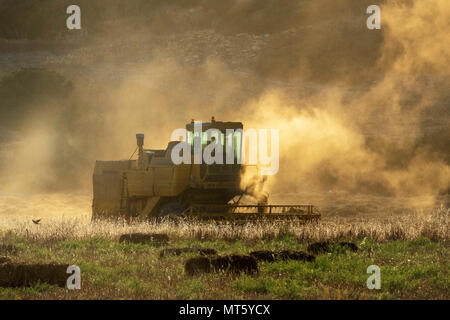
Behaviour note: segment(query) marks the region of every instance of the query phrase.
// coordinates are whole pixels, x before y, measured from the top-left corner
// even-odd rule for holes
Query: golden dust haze
[[[126,21],[117,20],[114,30],[127,30],[117,34],[107,32],[91,41],[86,49],[78,48],[60,64],[56,63],[49,67],[68,79],[71,84],[65,95],[44,94],[36,100],[22,102],[34,112],[16,115],[7,130],[9,138],[1,141],[0,161],[1,191],[4,199],[27,194],[29,201],[42,202],[35,194],[55,194],[62,206],[53,206],[53,211],[58,214],[65,205],[68,213],[89,210],[92,172],[95,160],[129,159],[135,147],[135,132],[145,132],[145,147],[165,148],[172,130],[183,127],[192,118],[206,121],[213,115],[219,120],[244,122],[244,128],[280,129],[280,171],[267,179],[265,189],[270,195],[342,192],[355,195],[398,197],[426,197],[428,206],[434,204],[434,198],[450,189],[449,141],[450,72],[450,2],[446,0],[382,1],[382,31],[366,30],[364,7],[355,14],[351,9],[355,2],[315,1],[290,1],[295,9],[277,12],[279,20],[263,19],[274,9],[269,6],[260,8],[252,1],[232,1],[228,6],[219,1],[217,6],[227,8],[216,26],[219,38],[187,28],[183,33],[188,39],[178,51],[181,39],[169,35],[157,35],[158,41],[147,33],[126,34],[133,30]],[[234,65],[221,55],[221,40],[249,49],[235,49]],[[254,64],[239,61],[247,52],[255,49],[247,43],[265,40]],[[15,207],[3,205],[1,211],[10,214],[21,211],[22,205]],[[255,33],[257,37],[246,37],[233,29],[241,27]],[[250,26],[236,22],[241,13]],[[166,25],[158,19],[156,30],[163,30]],[[196,60],[194,50],[201,50],[200,58]],[[292,12],[301,12],[301,19],[296,19]],[[2,118],[6,119],[10,114],[2,109]],[[194,21],[202,14],[193,12]],[[192,56],[195,63],[184,62]],[[0,81],[8,76],[2,71]]]

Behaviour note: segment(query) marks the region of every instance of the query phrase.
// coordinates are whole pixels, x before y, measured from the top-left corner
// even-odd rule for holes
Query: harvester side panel
[[[155,194],[156,194],[160,196],[172,196],[172,181],[174,172],[174,168],[172,166],[170,167],[154,167],[149,169],[152,170],[154,174],[154,179],[155,183],[154,184]]]
[[[119,215],[121,208],[123,189],[123,172],[131,167],[133,161],[97,161],[94,171],[93,180],[93,192],[94,196],[93,203],[93,217]]]
[[[151,197],[155,195],[155,191],[153,187],[154,183],[154,175],[153,171],[129,171],[125,174],[127,175],[128,197]]]

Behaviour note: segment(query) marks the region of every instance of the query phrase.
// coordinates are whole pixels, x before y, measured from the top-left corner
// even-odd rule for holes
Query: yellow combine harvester
[[[201,218],[219,218],[231,219],[236,218],[287,217],[305,219],[317,219],[321,216],[312,205],[268,205],[266,198],[253,205],[246,205],[240,204],[242,197],[251,193],[248,188],[241,189],[241,177],[249,167],[238,163],[242,153],[242,135],[243,125],[239,122],[225,122],[215,121],[213,117],[211,122],[201,123],[200,133],[196,129],[194,121],[186,125],[186,142],[194,150],[195,138],[200,140],[202,150],[210,143],[205,135],[208,129],[218,129],[222,134],[222,142],[227,129],[231,129],[237,132],[232,138],[231,149],[224,148],[223,156],[226,157],[228,153],[232,152],[235,161],[231,164],[204,164],[189,163],[174,164],[172,157],[172,150],[180,141],[169,142],[167,148],[162,150],[154,149],[144,149],[144,134],[137,134],[138,159],[134,160],[112,161],[96,161],[93,177],[93,219],[123,218],[130,219],[138,219],[159,218],[169,216],[195,216]]]

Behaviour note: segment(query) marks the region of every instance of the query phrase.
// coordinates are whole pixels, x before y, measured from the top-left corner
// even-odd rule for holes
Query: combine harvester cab
[[[96,161],[93,177],[93,219],[139,219],[158,218],[170,216],[191,216],[208,219],[242,219],[268,217],[286,217],[306,219],[317,219],[321,216],[312,205],[268,205],[265,201],[254,205],[243,205],[239,203],[243,196],[249,193],[241,188],[241,176],[248,167],[239,163],[242,151],[243,137],[243,125],[239,122],[220,122],[212,118],[211,122],[198,124],[193,121],[186,125],[186,141],[191,149],[191,163],[175,164],[172,160],[172,150],[180,141],[169,142],[166,149],[144,149],[144,134],[136,134],[138,156],[136,160],[111,161]],[[226,163],[227,150],[232,150],[233,164],[217,164],[194,163],[194,143],[203,150],[211,143],[207,138],[207,129],[217,129],[221,134],[224,162]],[[233,129],[235,134],[226,140],[227,129]],[[225,143],[230,143],[229,149],[225,148]]]

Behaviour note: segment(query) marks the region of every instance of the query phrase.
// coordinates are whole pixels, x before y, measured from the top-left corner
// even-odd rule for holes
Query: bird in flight
[[[39,224],[41,220],[42,219],[36,219],[38,220],[33,220],[31,221],[35,224]]]

